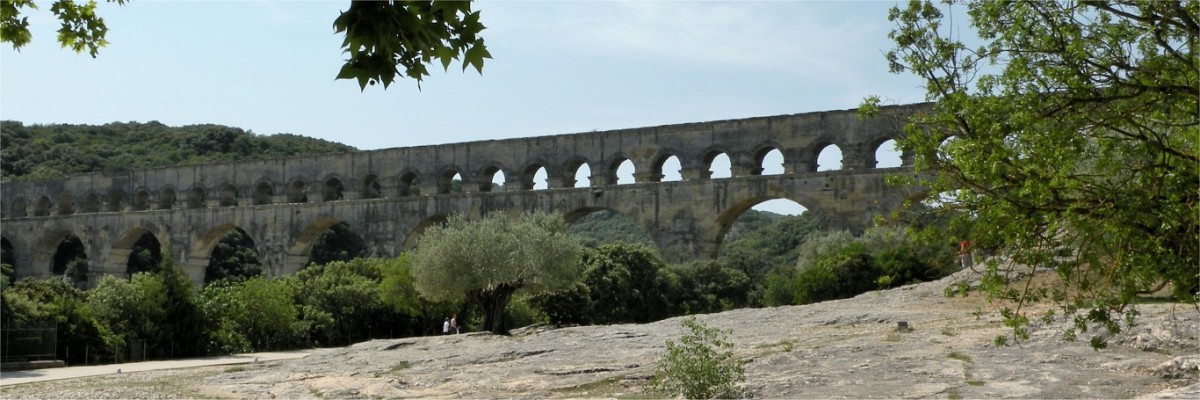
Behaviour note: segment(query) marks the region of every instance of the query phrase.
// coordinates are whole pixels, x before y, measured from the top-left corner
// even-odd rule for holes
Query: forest
[[[115,122],[103,125],[58,124],[26,125],[19,121],[0,121],[0,181],[52,179],[78,173],[126,171],[160,166],[201,164],[222,161],[277,158],[287,156],[335,153],[355,151],[353,147],[324,140],[289,134],[260,135],[238,128],[209,124],[170,127],[156,121],[123,123]]]
[[[4,280],[1,314],[5,327],[56,323],[59,358],[77,364],[129,361],[131,345],[141,344],[146,358],[159,359],[256,351],[344,345],[373,338],[437,334],[445,316],[456,314],[466,330],[481,329],[481,310],[463,300],[432,301],[416,292],[409,254],[387,259],[363,259],[368,249],[350,225],[340,224],[327,229],[311,252],[308,267],[291,276],[265,277],[252,239],[239,229],[228,233],[214,250],[202,284],[193,283],[167,258],[152,235],[141,238],[129,258],[126,278],[105,277],[98,282],[80,285],[88,265],[78,238],[70,237],[60,247],[49,279]],[[956,268],[952,243],[926,247],[893,226],[858,238],[845,232],[821,232],[816,221],[806,214],[787,216],[749,209],[726,234],[718,259],[671,265],[660,258],[648,232],[631,218],[611,210],[591,214],[567,227],[567,233],[584,248],[573,265],[576,280],[565,288],[536,293],[517,293],[504,308],[499,331],[534,324],[572,325],[647,322],[678,315],[715,312],[736,308],[811,303],[944,276]],[[44,179],[80,172],[115,171],[175,164],[262,158],[355,150],[349,146],[292,135],[259,135],[236,128],[202,124],[172,129],[159,123],[115,123],[103,125],[28,125],[7,120],[3,124],[4,180]],[[6,275],[11,277],[12,265],[4,265]]]

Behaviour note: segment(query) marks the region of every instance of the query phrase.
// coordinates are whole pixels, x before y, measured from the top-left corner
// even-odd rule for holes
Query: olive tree
[[[480,307],[483,315],[483,330],[504,334],[503,311],[513,295],[519,292],[538,293],[561,289],[579,280],[579,272],[576,263],[581,246],[575,238],[567,234],[565,221],[559,215],[535,213],[511,219],[506,215],[493,214],[476,221],[470,221],[460,216],[452,216],[444,226],[426,229],[412,254],[411,265],[414,283],[421,296],[433,301],[452,301],[464,299]]]
[[[944,195],[940,209],[951,214],[950,231],[1008,255],[1031,274],[1037,266],[1056,270],[1063,283],[1043,288],[1005,278],[993,263],[984,282],[992,295],[1016,304],[1001,310],[1018,339],[1028,335],[1023,327],[1030,319],[1022,305],[1043,298],[1055,299],[1065,314],[1075,316],[1065,335],[1070,338],[1096,324],[1118,332],[1122,313],[1131,324],[1136,311],[1127,306],[1140,295],[1170,284],[1176,297],[1194,303],[1198,285],[1200,204],[1197,150],[1200,146],[1200,78],[1196,47],[1200,45],[1200,1],[950,1],[940,8],[929,1],[912,0],[907,6],[893,8],[889,18],[898,25],[890,35],[897,47],[886,54],[893,72],[910,72],[923,78],[933,109],[910,119],[898,147],[915,158],[916,182]],[[960,37],[965,27],[952,24],[954,7],[965,3],[968,22],[978,39]],[[866,101],[863,111],[877,110],[877,97]],[[1103,340],[1093,338],[1094,346],[1104,346]]]

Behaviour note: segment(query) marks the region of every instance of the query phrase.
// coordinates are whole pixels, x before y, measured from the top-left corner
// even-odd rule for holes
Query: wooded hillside
[[[171,165],[184,165],[223,161],[270,158],[296,155],[332,153],[354,151],[353,147],[330,141],[289,134],[261,135],[243,129],[211,124],[171,127],[155,121],[122,123],[116,122],[98,126],[70,124],[27,125],[16,121],[0,121],[0,181],[28,180],[57,178],[76,173],[130,170]]]

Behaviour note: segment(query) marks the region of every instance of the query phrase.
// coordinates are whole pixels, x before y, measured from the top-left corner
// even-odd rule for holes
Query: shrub
[[[647,389],[652,394],[665,397],[673,397],[682,396],[689,399],[712,398],[745,398],[753,395],[737,385],[745,380],[744,367],[746,361],[734,359],[732,352],[733,344],[727,341],[727,332],[708,327],[693,317],[681,319],[680,324],[685,331],[678,343],[670,340],[666,341],[667,353],[660,358],[654,377]]]

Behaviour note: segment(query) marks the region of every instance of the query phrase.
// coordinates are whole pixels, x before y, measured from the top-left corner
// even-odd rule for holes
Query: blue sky
[[[99,13],[108,21],[110,43],[96,58],[59,48],[54,39],[56,25],[46,0],[30,17],[33,42],[17,52],[7,45],[0,49],[0,118],[31,123],[106,123],[116,121],[157,121],[170,125],[212,123],[240,127],[260,134],[291,133],[330,140],[368,149],[545,135],[853,108],[867,95],[877,95],[896,103],[923,102],[923,92],[915,76],[889,74],[883,54],[889,49],[887,11],[895,2],[848,1],[696,2],[638,1],[483,1],[475,4],[487,29],[482,33],[494,58],[486,63],[482,75],[455,65],[445,72],[436,67],[419,89],[415,80],[399,80],[386,90],[372,86],[361,92],[355,81],[333,79],[345,58],[331,23],[348,1],[134,1],[125,5],[101,4]]]

